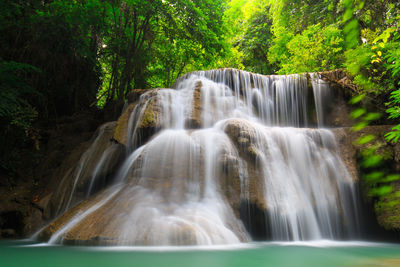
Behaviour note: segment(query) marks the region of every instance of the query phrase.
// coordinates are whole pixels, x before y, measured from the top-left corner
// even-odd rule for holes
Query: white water
[[[50,208],[52,216],[59,216],[82,201],[91,196],[106,186],[111,178],[113,169],[123,157],[123,146],[114,142],[110,141],[116,122],[108,122],[99,127],[95,134],[89,147],[81,156],[75,166],[70,167],[68,156],[65,164],[61,165],[60,169],[65,173],[60,173],[63,177],[56,191],[52,195],[50,203],[53,206]]]
[[[250,203],[252,185],[262,193],[258,200],[266,206],[265,218],[267,230],[273,240],[314,240],[350,237],[358,227],[357,206],[353,182],[339,156],[333,134],[327,129],[297,128],[309,125],[311,116],[307,113],[309,93],[306,76],[297,75],[281,76],[261,76],[235,70],[216,70],[185,75],[176,82],[175,89],[160,89],[155,96],[143,95],[130,117],[128,131],[129,140],[127,150],[130,154],[121,168],[116,179],[127,187],[133,187],[128,198],[125,193],[117,203],[124,203],[123,223],[118,226],[118,243],[122,245],[201,245],[232,244],[252,240],[235,210],[235,203]],[[137,134],[139,122],[150,99],[155,99],[162,111],[158,116],[159,132],[143,146],[136,148],[139,143]],[[317,87],[318,78],[313,76],[315,110],[319,125],[323,125],[322,107],[324,100],[321,91],[330,89]],[[70,224],[74,226],[99,207],[95,206],[73,220]],[[225,175],[224,161],[234,167],[236,175]],[[50,240],[62,240],[62,235],[70,229],[68,224]],[[188,129],[193,118],[198,121],[197,129]],[[105,224],[104,232],[110,231]],[[112,208],[119,209],[116,203]]]
[[[324,109],[329,105],[328,101],[331,101],[331,94],[328,82],[324,81],[320,78],[318,73],[312,73],[310,74],[311,78],[313,91],[315,104],[315,109],[317,110],[316,114],[317,114],[318,127],[322,127],[325,126],[324,119]]]

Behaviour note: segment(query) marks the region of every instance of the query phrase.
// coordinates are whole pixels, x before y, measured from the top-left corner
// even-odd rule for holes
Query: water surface
[[[175,267],[184,266],[201,267],[244,266],[248,267],[259,266],[322,266],[326,267],[333,266],[400,266],[400,245],[396,244],[371,243],[363,242],[343,242],[321,241],[315,242],[255,243],[231,246],[189,247],[88,247],[52,246],[24,241],[1,241],[0,246],[0,266],[12,267],[17,266],[41,267],[54,266],[60,267],[65,266],[85,267],[90,266],[102,267],[107,266],[117,267],[122,266],[171,266]]]

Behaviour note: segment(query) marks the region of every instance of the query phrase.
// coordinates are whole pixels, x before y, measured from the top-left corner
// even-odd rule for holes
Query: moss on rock
[[[375,210],[379,224],[388,230],[400,230],[400,182],[393,185],[394,190],[390,193],[381,198],[375,205]]]
[[[159,121],[158,119],[161,113],[161,107],[158,102],[156,98],[152,97],[149,101],[141,118],[141,121],[139,125],[139,128],[154,128],[159,127]]]

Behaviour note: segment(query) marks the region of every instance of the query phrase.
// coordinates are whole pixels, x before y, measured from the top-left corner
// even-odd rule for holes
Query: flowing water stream
[[[177,80],[173,89],[162,89],[143,94],[130,116],[127,134],[126,158],[114,178],[114,185],[94,196],[87,206],[63,224],[51,237],[49,243],[60,244],[69,236],[85,236],[86,232],[94,231],[95,236],[111,240],[111,244],[135,246],[208,245],[234,244],[251,241],[254,237],[251,233],[255,226],[250,207],[256,206],[262,218],[267,240],[290,241],[359,238],[358,231],[361,227],[355,185],[355,178],[350,176],[340,157],[334,136],[328,129],[318,128],[324,126],[324,105],[329,102],[330,88],[316,75],[265,76],[229,69],[189,73]],[[149,106],[156,107],[157,132],[148,140],[143,140],[138,128]],[[100,169],[114,153],[111,146],[100,158],[96,170]],[[74,194],[73,190],[68,196],[68,207]],[[90,149],[81,160],[88,161]],[[92,195],[93,181],[86,196]]]

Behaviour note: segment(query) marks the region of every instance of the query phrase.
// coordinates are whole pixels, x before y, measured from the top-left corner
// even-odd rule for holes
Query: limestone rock
[[[127,100],[129,105],[130,104],[137,102],[142,94],[147,93],[145,92],[150,91],[147,89],[133,89],[127,96]]]
[[[387,156],[395,158],[392,156],[394,155],[393,148],[384,138],[384,134],[390,130],[392,126],[369,126],[360,131],[354,132],[348,127],[331,129],[335,135],[341,153],[342,159],[354,180],[358,180],[359,175],[357,168],[357,154],[364,148],[368,146],[379,144],[380,148],[376,151],[386,158]],[[356,142],[357,139],[366,134],[370,134],[374,135],[376,139],[373,143],[362,146],[357,145]]]
[[[255,129],[248,123],[244,120],[233,119],[228,122],[225,128],[225,133],[228,135],[239,151],[248,161],[253,161],[257,158],[258,154],[257,149],[254,144],[257,142],[256,138]]]
[[[59,239],[55,241],[65,244],[84,245],[132,245],[132,240],[135,240],[135,245],[155,245],[152,236],[152,231],[160,231],[146,225],[141,225],[140,219],[135,223],[135,227],[128,227],[127,223],[131,217],[130,213],[135,207],[137,200],[144,206],[143,197],[152,201],[148,191],[138,191],[138,189],[132,186],[119,187],[110,188],[84,201],[61,216],[45,228],[39,235],[40,241],[47,241],[51,238]],[[176,245],[195,245],[196,230],[191,228],[189,224],[178,224],[173,224],[174,230],[172,231],[176,240],[167,238]],[[169,208],[167,204],[164,208]]]
[[[113,134],[113,139],[117,141],[117,142],[126,146],[129,144],[129,138],[135,142],[132,145],[136,147],[144,143],[155,133],[160,129],[161,125],[160,117],[161,119],[162,108],[158,100],[157,93],[160,89],[145,90],[141,89],[134,89],[128,96],[128,100],[129,106],[119,118]],[[132,122],[132,126],[128,124]],[[129,133],[129,129],[132,131]]]
[[[261,171],[257,163],[258,152],[255,143],[257,142],[256,138],[255,129],[250,124],[243,120],[236,119],[232,119],[227,122],[224,130],[238,150],[241,158],[246,162],[248,178],[248,199],[243,200],[256,206],[261,210],[267,210],[267,204],[264,197],[264,181],[260,172]],[[232,184],[236,196],[240,196],[241,188],[238,163],[239,159],[230,159],[229,164],[224,163],[227,173],[223,187],[229,188],[228,184]],[[236,201],[232,201],[234,207],[238,208],[239,203]],[[231,192],[227,192],[228,198],[234,197]]]
[[[111,213],[117,209],[107,209],[108,214],[104,214],[103,212],[106,207],[102,206],[97,210],[95,210],[94,214],[99,214],[103,217],[95,216],[89,216],[78,223],[69,230],[62,234],[65,243],[70,244],[82,244],[80,245],[98,244],[102,241],[108,240],[107,244],[116,244],[109,241],[115,239],[116,237],[110,233],[104,233],[102,231],[106,224],[114,218],[117,220],[118,216],[112,217],[117,214]],[[82,202],[78,205],[68,211],[59,218],[48,225],[39,235],[39,240],[48,241],[52,236],[65,227],[67,223],[82,212],[92,207],[104,198],[110,190],[106,190],[89,199]],[[102,236],[98,233],[103,233]]]
[[[332,130],[335,135],[340,152],[341,158],[353,180],[358,180],[359,175],[357,165],[357,151],[353,143],[356,138],[352,136],[353,132],[351,132],[351,128],[337,128]]]
[[[98,181],[92,182],[93,174],[97,171],[96,176],[106,180],[101,183],[107,183],[107,179],[111,178],[120,164],[124,156],[125,150],[122,145],[115,143],[112,139],[113,133],[116,126],[116,122],[111,122],[103,125],[99,128],[90,142],[83,143],[72,152],[70,156],[60,167],[57,173],[63,177],[57,189],[52,196],[44,212],[45,218],[52,218],[64,210],[68,206],[75,204],[86,197],[91,182],[94,190],[98,190]],[[103,159],[104,165],[100,166],[98,165],[105,153],[110,153],[111,155],[105,163]]]
[[[124,112],[119,118],[116,125],[112,138],[118,142],[119,143],[125,145],[127,145],[128,125],[130,116],[136,105],[136,103],[131,103],[128,107]]]
[[[360,131],[356,132],[352,131],[351,128],[343,128],[333,129],[337,140],[342,157],[344,163],[355,180],[359,178],[357,156],[362,149],[374,146],[378,147],[376,153],[381,156],[385,163],[386,168],[388,168],[391,173],[398,173],[400,164],[400,157],[399,159],[400,148],[399,144],[393,145],[387,142],[384,137],[384,134],[388,132],[393,126],[369,126]],[[400,183],[396,182],[393,184],[394,192],[382,197],[378,200],[375,200],[368,196],[368,191],[371,188],[361,179],[364,201],[374,201],[375,205],[375,213],[379,224],[387,230],[400,230],[400,199],[397,195],[400,191]],[[361,135],[371,134],[375,136],[375,140],[370,143],[362,146],[356,144],[356,141]]]
[[[148,128],[148,129],[152,128],[156,128],[160,126],[158,118],[160,117],[161,113],[161,107],[156,97],[151,97],[146,106],[141,118],[139,125],[139,129],[144,129]]]
[[[195,129],[200,128],[202,123],[201,121],[202,109],[201,89],[202,85],[201,81],[198,81],[195,86],[195,89],[193,95],[193,109],[191,113],[189,118],[186,120],[185,124],[186,128]]]
[[[378,223],[386,229],[389,230],[393,230],[397,231],[400,230],[400,195],[399,197],[400,189],[400,182],[396,182],[392,184],[394,192],[384,196],[375,204],[375,210],[377,217]]]

